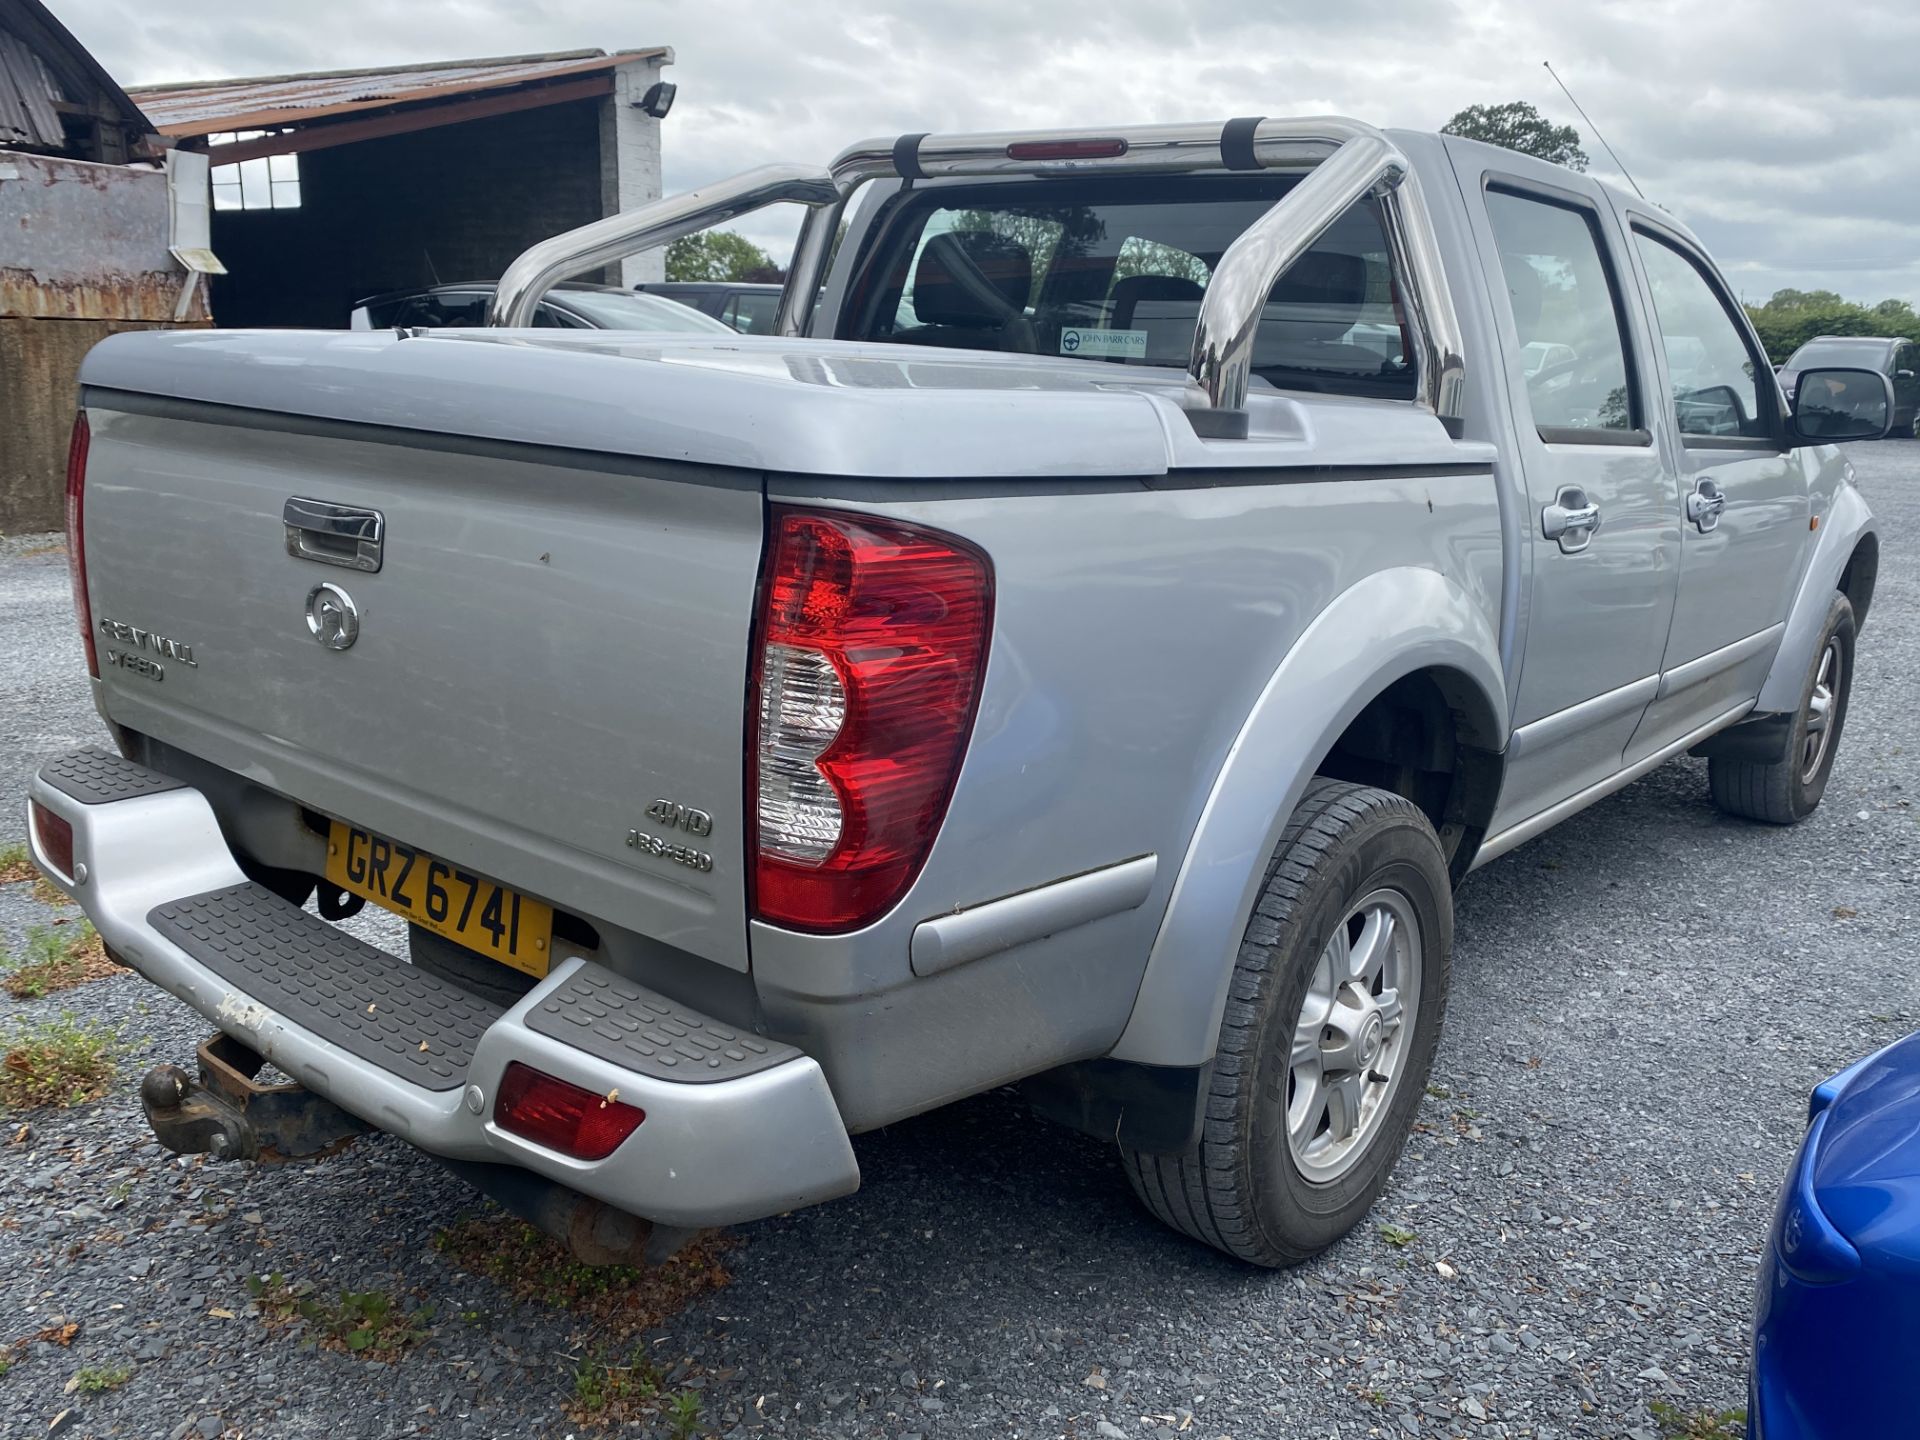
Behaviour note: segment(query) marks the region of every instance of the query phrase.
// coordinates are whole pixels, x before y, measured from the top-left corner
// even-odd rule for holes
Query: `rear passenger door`
[[[1779,388],[1749,326],[1709,262],[1688,240],[1654,217],[1629,212],[1636,263],[1648,310],[1661,338],[1657,363],[1662,379],[1661,423],[1674,436],[1671,510],[1683,537],[1679,596],[1664,656],[1659,694],[1627,751],[1628,764],[1675,743],[1757,695],[1775,651],[1808,552],[1810,503],[1804,466],[1785,445]]]
[[[1494,830],[1516,825],[1614,774],[1658,682],[1659,661],[1672,617],[1680,553],[1670,476],[1648,417],[1649,338],[1631,295],[1617,220],[1594,192],[1555,182],[1565,174],[1543,164],[1489,171],[1468,148],[1456,156],[1476,163],[1460,170],[1500,340],[1500,374],[1511,400],[1515,448],[1527,492],[1530,578],[1523,587],[1524,643],[1507,770]]]

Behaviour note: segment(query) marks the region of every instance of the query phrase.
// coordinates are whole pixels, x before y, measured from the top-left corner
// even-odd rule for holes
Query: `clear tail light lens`
[[[85,411],[80,411],[76,416],[71,435],[66,480],[66,534],[69,568],[75,612],[81,628],[88,673],[98,679],[99,669],[88,591],[84,536],[85,479],[90,441],[90,427]]]
[[[806,512],[775,507],[762,589],[749,790],[755,795],[754,908],[758,918],[790,928],[829,933],[859,928],[893,906],[916,877],[937,834],[971,730],[985,666],[992,607],[992,569],[984,555],[956,537],[895,522],[839,512]]]
[[[519,1061],[508,1063],[497,1091],[494,1119],[501,1128],[559,1152],[584,1160],[600,1160],[611,1154],[646,1119],[643,1109],[618,1100],[617,1095],[600,1095],[537,1070]]]

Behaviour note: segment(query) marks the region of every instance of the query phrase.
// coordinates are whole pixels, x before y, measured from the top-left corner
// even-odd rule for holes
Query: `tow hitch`
[[[272,1162],[315,1158],[335,1152],[371,1127],[337,1106],[297,1084],[262,1085],[256,1080],[266,1060],[242,1043],[221,1032],[198,1046],[198,1079],[173,1064],[158,1064],[143,1077],[139,1091],[146,1117],[161,1145],[180,1154],[206,1153],[215,1159]]]

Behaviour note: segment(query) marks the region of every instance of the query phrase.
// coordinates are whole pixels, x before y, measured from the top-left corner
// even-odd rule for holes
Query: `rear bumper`
[[[37,864],[80,905],[117,957],[307,1087],[363,1120],[438,1156],[521,1166],[662,1225],[697,1227],[755,1219],[851,1193],[860,1183],[857,1163],[824,1074],[814,1059],[781,1046],[761,1068],[727,1078],[678,1080],[612,1059],[620,1045],[583,1039],[601,1054],[579,1048],[529,1023],[587,986],[623,983],[589,960],[570,956],[518,1004],[468,1025],[478,1036],[446,1048],[457,1068],[430,1072],[392,1053],[377,1061],[343,1043],[341,986],[327,983],[340,959],[316,919],[248,884],[202,794],[117,757],[99,756],[82,763],[50,761],[30,784],[30,798],[73,825],[75,874],[58,873],[27,826]],[[612,1155],[595,1163],[578,1160],[505,1132],[492,1121],[493,1098],[504,1070],[513,1060],[644,1109],[646,1120]],[[386,976],[387,1015],[412,1003],[423,982],[406,962],[350,941],[352,973]],[[234,934],[230,915],[215,914],[200,931],[228,949],[217,954],[183,931],[177,917],[183,902],[218,893],[235,896],[261,924]],[[420,1017],[423,1035],[445,1024],[444,1003]],[[697,1030],[703,1021],[676,1005],[673,1018]]]

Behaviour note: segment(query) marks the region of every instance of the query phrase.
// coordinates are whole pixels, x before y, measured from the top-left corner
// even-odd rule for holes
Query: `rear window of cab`
[[[907,345],[1054,356],[1124,365],[1185,368],[1202,299],[1224,252],[1297,182],[1290,175],[1109,180],[1066,179],[907,191],[879,221],[855,277],[838,337]],[[1365,200],[1352,207],[1275,283],[1255,338],[1253,373],[1276,388],[1411,400],[1417,381],[1395,292],[1386,236],[1377,205]]]

